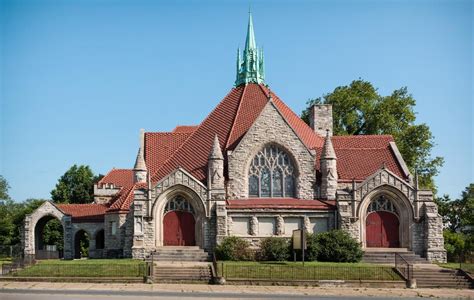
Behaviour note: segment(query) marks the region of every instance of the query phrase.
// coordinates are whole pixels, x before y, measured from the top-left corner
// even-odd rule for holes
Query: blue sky
[[[87,164],[97,173],[105,174],[111,167],[132,168],[137,150],[139,128],[149,131],[170,131],[177,124],[198,124],[231,89],[235,78],[236,48],[244,46],[249,1],[104,1],[16,1],[0,0],[0,133],[0,173],[9,181],[11,197],[19,201],[32,197],[48,198],[59,177],[73,164]],[[265,49],[267,83],[295,112],[300,113],[307,99],[317,97],[358,78],[371,81],[383,95],[406,85],[417,101],[417,122],[426,122],[431,128],[437,142],[432,155],[445,157],[445,165],[437,179],[439,191],[456,197],[473,179],[473,1],[349,1],[251,1],[257,44]]]

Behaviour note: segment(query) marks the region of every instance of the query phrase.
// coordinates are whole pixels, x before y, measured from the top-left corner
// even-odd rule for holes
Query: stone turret
[[[220,145],[219,140],[217,134],[215,136],[213,144],[208,160],[208,187],[211,191],[216,192],[224,192],[224,159]]]
[[[335,200],[336,196],[338,176],[337,171],[337,159],[332,143],[329,130],[327,130],[324,144],[321,155],[320,164],[320,168],[322,176],[321,185],[321,198],[329,200]]]
[[[134,167],[134,182],[141,183],[146,183],[147,179],[147,169],[144,157],[144,131],[142,128],[140,131],[140,145]]]

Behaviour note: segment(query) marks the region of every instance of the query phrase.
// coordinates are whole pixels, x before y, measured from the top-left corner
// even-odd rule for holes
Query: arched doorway
[[[55,259],[63,257],[64,235],[64,229],[60,221],[55,216],[47,215],[40,218],[36,224],[34,232],[35,248],[35,259]]]
[[[195,236],[195,223],[194,210],[191,204],[186,199],[179,195],[173,198],[167,203],[164,211],[163,224],[163,246],[192,246],[196,245]]]
[[[86,231],[82,230],[77,231],[75,235],[74,242],[74,258],[77,259],[84,257],[88,257],[89,255],[89,237]]]
[[[367,209],[366,228],[366,243],[367,247],[376,247],[395,248],[400,246],[399,231],[400,224],[396,208],[390,200],[382,195],[371,202]]]

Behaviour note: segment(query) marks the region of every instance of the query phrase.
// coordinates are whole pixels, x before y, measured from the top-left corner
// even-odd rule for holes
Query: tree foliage
[[[438,206],[438,213],[442,216],[445,227],[446,228],[453,232],[468,232],[474,230],[474,184],[470,184],[461,194],[461,198],[453,200],[447,195],[435,199],[435,201]]]
[[[89,166],[83,165],[78,166],[74,165],[62,175],[58,181],[55,188],[51,192],[52,200],[57,203],[75,203],[79,204],[84,203],[89,203],[93,201],[93,185],[103,177],[102,175],[95,176]]]
[[[326,94],[321,97],[307,101],[307,107],[302,113],[302,119],[309,124],[310,108],[315,104],[332,104],[333,108],[334,134],[339,135],[370,135],[387,134],[392,135],[404,159],[413,174],[415,170],[420,174],[419,181],[421,186],[434,189],[433,177],[437,174],[444,161],[442,157],[431,157],[431,151],[434,145],[434,138],[427,124],[415,124],[416,116],[414,109],[415,105],[415,100],[405,87],[396,90],[387,96],[380,95],[377,90],[370,82],[359,79],[352,81],[350,85],[337,87],[332,93]]]

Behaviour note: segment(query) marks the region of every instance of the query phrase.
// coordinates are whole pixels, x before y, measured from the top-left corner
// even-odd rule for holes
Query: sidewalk
[[[121,291],[134,292],[148,292],[152,294],[156,292],[208,293],[222,293],[245,294],[249,295],[254,294],[282,294],[308,296],[328,296],[393,297],[424,297],[457,298],[474,299],[474,290],[440,289],[392,289],[370,288],[318,287],[305,287],[299,286],[295,287],[281,286],[249,286],[227,285],[185,284],[118,284],[112,283],[108,284],[86,283],[56,283],[34,282],[0,282],[0,290],[12,290],[16,289],[23,290],[27,289],[32,291],[37,290],[45,291],[50,290],[60,290],[66,293],[74,293],[74,291],[112,291],[117,292]]]

